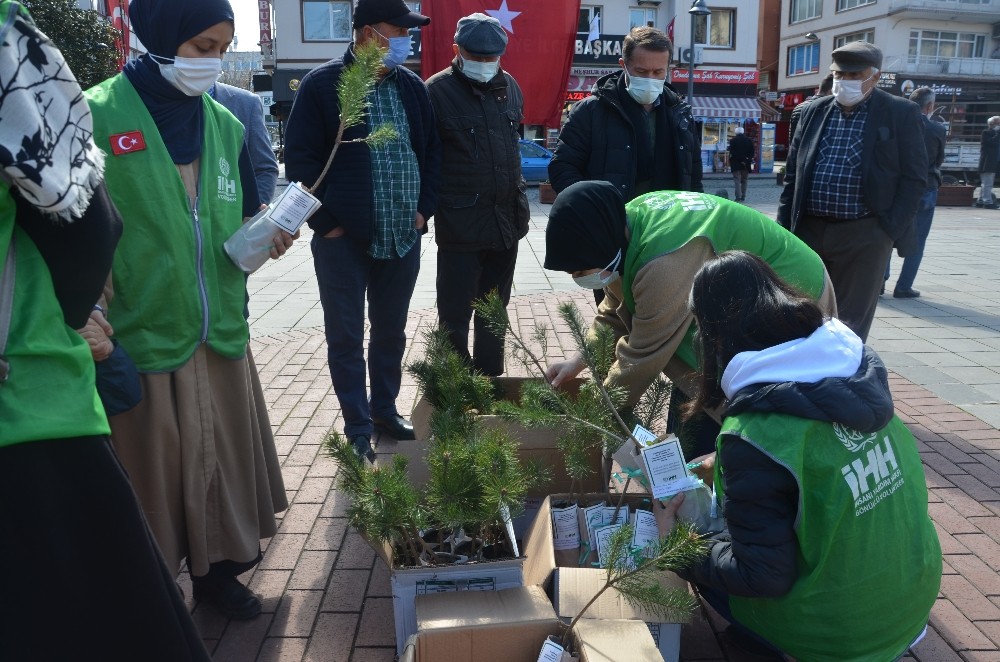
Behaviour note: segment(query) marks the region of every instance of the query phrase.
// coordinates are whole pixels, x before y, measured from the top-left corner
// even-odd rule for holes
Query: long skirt
[[[192,576],[206,575],[212,562],[252,563],[259,555],[259,541],[277,532],[274,514],[288,508],[280,467],[257,373],[249,353],[238,360],[224,358],[202,344],[187,363],[172,373],[142,374],[143,400],[136,408],[110,419],[113,445],[128,472],[155,537],[170,568],[177,569],[186,557]]]

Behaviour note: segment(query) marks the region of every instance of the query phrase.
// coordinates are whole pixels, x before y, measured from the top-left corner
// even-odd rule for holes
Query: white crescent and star
[[[121,150],[125,151],[129,151],[138,144],[138,140],[127,135],[121,135],[118,140],[118,146]],[[129,144],[126,144],[126,141],[129,141]]]
[[[512,34],[514,33],[512,23],[513,19],[520,15],[523,12],[515,12],[508,9],[507,0],[502,0],[499,9],[493,10],[486,10],[487,14],[497,19],[503,28]]]

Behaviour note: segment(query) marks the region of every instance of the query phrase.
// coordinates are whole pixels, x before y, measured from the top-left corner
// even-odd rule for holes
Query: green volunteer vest
[[[913,437],[897,416],[881,431],[866,435],[842,426],[778,413],[749,413],[725,418],[719,440],[725,433],[738,436],[790,471],[798,483],[800,501],[795,529],[799,547],[797,562],[799,574],[790,592],[778,599],[729,597],[734,618],[796,659],[812,662],[841,661],[887,662],[900,657],[925,626],[939,590],[942,567],[940,544],[928,514],[926,481]],[[716,488],[721,503],[725,492],[724,475],[717,465]]]
[[[636,309],[631,287],[637,273],[654,259],[678,250],[697,237],[703,237],[709,241],[716,254],[731,250],[744,250],[762,258],[788,283],[816,299],[823,292],[825,268],[819,256],[795,236],[762,214],[744,205],[705,194],[692,192],[658,191],[638,197],[627,204],[626,209],[631,235],[624,263],[623,288],[624,302],[633,315]],[[693,345],[695,328],[692,323],[675,355],[696,370],[698,365]]]
[[[192,356],[200,343],[206,342],[217,353],[230,359],[244,355],[250,334],[244,316],[245,276],[223,252],[223,244],[242,224],[242,193],[237,163],[244,135],[242,125],[225,109],[204,94],[204,139],[200,164],[199,196],[196,212],[190,208],[185,188],[147,109],[128,79],[121,74],[85,92],[94,117],[94,141],[107,152],[106,179],[109,192],[124,220],[124,232],[113,262],[114,298],[108,313],[117,337],[143,372],[165,372],[179,368]]]
[[[0,447],[33,441],[109,434],[110,430],[95,387],[95,369],[90,349],[81,336],[65,324],[62,311],[55,295],[49,269],[34,243],[15,223],[15,203],[7,187],[0,192],[0,263],[5,260],[12,237],[16,238],[16,267],[13,311],[5,355],[11,364],[8,382],[0,384]]]

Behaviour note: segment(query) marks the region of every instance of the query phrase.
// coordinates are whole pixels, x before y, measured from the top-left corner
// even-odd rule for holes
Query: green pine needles
[[[696,599],[685,590],[664,588],[657,580],[657,572],[687,568],[701,560],[707,552],[708,548],[691,523],[679,522],[668,535],[643,550],[632,547],[633,529],[632,525],[624,525],[610,537],[606,552],[605,581],[602,587],[573,619],[563,636],[562,645],[567,646],[574,627],[603,593],[612,588],[616,589],[629,605],[655,616],[663,621],[671,620],[692,613],[697,605]]]

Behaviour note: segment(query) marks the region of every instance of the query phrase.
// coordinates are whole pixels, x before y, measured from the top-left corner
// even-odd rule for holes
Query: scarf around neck
[[[103,179],[104,155],[94,144],[92,117],[79,85],[60,52],[48,38],[38,30],[27,11],[14,0],[0,0],[0,125],[0,170],[4,179],[14,186],[24,199],[44,214],[69,222],[82,216],[89,204],[95,189]]]

